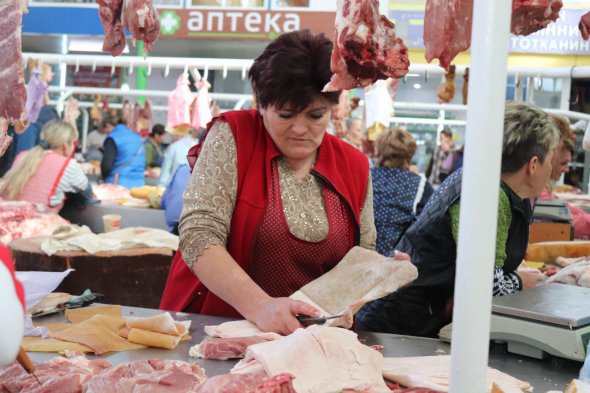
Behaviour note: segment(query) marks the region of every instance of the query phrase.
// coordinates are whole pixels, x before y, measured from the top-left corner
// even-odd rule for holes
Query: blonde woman
[[[424,177],[410,171],[410,165],[417,148],[416,141],[410,133],[402,128],[397,128],[393,130],[384,130],[378,136],[375,144],[376,152],[376,160],[375,167],[370,170],[373,181],[373,198],[375,222],[377,233],[376,250],[383,255],[391,256],[399,239],[420,213],[433,191],[432,187]]]
[[[77,131],[69,124],[59,119],[46,124],[41,131],[41,143],[29,151],[21,153],[16,159],[11,169],[4,177],[0,186],[0,197],[11,200],[22,200],[44,206],[47,211],[58,212],[63,206],[67,195],[76,206],[85,207],[91,199],[92,191],[90,184],[80,165],[72,158],[78,137]]]

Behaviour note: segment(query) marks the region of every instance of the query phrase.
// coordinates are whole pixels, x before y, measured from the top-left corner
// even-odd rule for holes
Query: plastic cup
[[[105,233],[120,229],[121,225],[121,217],[120,215],[112,214],[108,214],[103,216],[103,220],[104,230]]]

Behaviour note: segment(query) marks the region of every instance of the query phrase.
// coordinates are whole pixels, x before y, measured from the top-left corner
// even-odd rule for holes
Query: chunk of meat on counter
[[[590,12],[588,12],[581,17],[579,25],[579,29],[584,40],[588,40],[590,37]]]
[[[216,338],[207,338],[200,343],[190,348],[189,353],[190,357],[196,357],[208,359],[222,360],[243,358],[247,350],[248,346],[259,343],[269,341],[268,339],[258,336],[252,336],[250,337]]]
[[[293,377],[289,374],[281,374],[270,377],[263,373],[256,374],[231,374],[219,375],[208,379],[199,389],[196,393],[296,393],[292,383]]]
[[[512,7],[511,32],[516,35],[521,35],[526,36],[542,29],[546,28],[549,23],[556,21],[559,17],[559,12],[563,5],[562,0],[513,0]]]
[[[451,357],[447,355],[442,356],[436,356],[388,358],[383,359],[383,375],[387,380],[398,383],[403,386],[410,388],[414,387],[427,388],[444,392],[448,392],[449,388],[451,364]],[[494,369],[488,367],[487,372],[487,392],[491,392],[494,383],[507,392],[528,390],[532,387],[529,383],[519,380],[509,375]]]
[[[246,320],[240,320],[236,321],[231,321],[216,325],[205,326],[204,330],[206,334],[212,337],[226,338],[245,337],[251,337],[255,336],[269,340],[280,338],[281,335],[274,333],[265,333],[258,329],[258,327],[252,323]]]
[[[91,379],[88,383],[86,393],[116,392],[121,393],[146,392],[154,393],[177,392],[195,392],[206,379],[205,371],[198,365],[176,360],[138,360],[131,362],[123,363],[102,372]]]
[[[95,196],[98,200],[105,201],[115,201],[119,199],[130,199],[131,197],[130,190],[127,188],[122,186],[109,183],[105,183],[93,186],[93,192]]]
[[[6,244],[16,239],[38,236],[49,236],[60,226],[69,224],[69,222],[55,213],[40,213],[33,204],[25,201],[6,201],[0,200],[0,242]]]
[[[35,374],[42,384],[42,389],[38,384],[33,375],[26,373],[22,367],[16,362],[0,370],[0,392],[6,392],[35,393],[48,393],[52,392],[67,393],[73,393],[82,392],[83,385],[94,376],[103,370],[108,368],[111,364],[103,360],[90,360],[82,356],[75,356],[71,358],[56,357],[45,362],[36,364]]]
[[[570,258],[562,257],[558,257],[555,259],[555,263],[561,267],[565,267],[579,262],[590,261],[590,256],[583,256],[585,257]]]
[[[564,284],[581,286],[585,287],[590,288],[590,260],[586,260],[584,261],[575,263],[571,265],[565,267],[552,276],[547,280],[547,283],[560,283]]]
[[[8,124],[13,123],[18,130],[24,129],[27,125],[26,102],[27,94],[25,85],[24,66],[21,50],[21,31],[22,15],[26,10],[26,1],[18,0],[0,0],[0,44],[0,86],[3,86],[0,90],[0,156],[4,153],[11,139],[6,135]]]
[[[324,87],[323,91],[349,90],[359,86],[364,87],[369,85],[379,79],[400,78],[407,74],[409,66],[408,51],[402,40],[395,33],[395,25],[385,16],[379,14],[379,0],[338,0],[335,24],[336,33],[335,40],[331,61],[331,69],[334,74],[330,82]]]
[[[298,393],[326,392],[339,392],[347,389],[351,389],[368,392],[379,392],[388,390],[381,374],[383,356],[379,352],[359,342],[356,334],[348,330],[338,328],[313,325],[305,329],[298,329],[290,335],[273,341],[252,345],[247,349],[247,356],[256,360],[268,375],[275,376],[286,372],[294,377],[293,386]]]

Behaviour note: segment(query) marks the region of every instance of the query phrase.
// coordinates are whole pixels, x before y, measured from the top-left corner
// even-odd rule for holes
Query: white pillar
[[[503,133],[503,120],[505,103],[511,0],[474,0],[474,6],[469,91],[476,93],[470,94],[467,115],[466,142],[460,217],[457,265],[454,302],[450,393],[486,392],[486,369],[488,361],[490,322],[498,203],[501,153]]]

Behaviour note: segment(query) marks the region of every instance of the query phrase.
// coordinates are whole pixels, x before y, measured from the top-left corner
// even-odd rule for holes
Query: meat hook
[[[130,62],[129,71],[129,75],[133,74],[134,69],[134,65],[133,61]]]
[[[188,64],[185,64],[183,74],[184,75],[188,77]]]
[[[425,74],[425,83],[428,83],[429,79],[428,69],[427,71],[426,69]]]
[[[205,64],[204,69],[203,79],[207,80],[208,78],[209,70],[207,64],[206,66]]]
[[[516,73],[514,79],[515,77],[515,88],[519,88],[520,86],[520,80],[518,74],[519,73]]]
[[[164,76],[166,79],[169,75],[170,67],[169,63],[166,63],[164,74]]]
[[[115,72],[116,69],[115,62],[114,58],[113,58],[111,66],[111,76],[114,76]]]
[[[223,65],[222,77],[224,81],[227,77],[227,71],[228,73],[227,66],[225,65]]]
[[[93,74],[96,70],[96,57],[93,61],[92,70]]]
[[[543,85],[543,82],[541,77],[539,73],[537,77],[536,76],[535,87],[538,89],[536,90],[541,90]]]
[[[75,66],[75,73],[77,74],[79,71],[79,59],[77,56]]]
[[[152,71],[152,66],[151,61],[148,60],[148,68],[146,74],[148,76],[150,76]]]
[[[241,76],[242,80],[245,80],[246,78],[246,67],[245,65],[242,67],[242,71]]]

